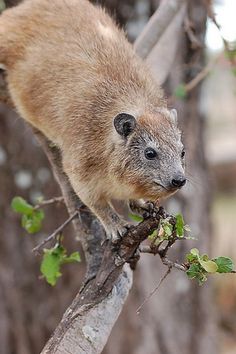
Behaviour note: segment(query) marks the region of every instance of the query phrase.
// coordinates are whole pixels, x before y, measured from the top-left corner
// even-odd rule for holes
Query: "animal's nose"
[[[172,186],[176,188],[180,188],[184,186],[186,182],[186,178],[182,175],[179,175],[172,179],[171,184]]]

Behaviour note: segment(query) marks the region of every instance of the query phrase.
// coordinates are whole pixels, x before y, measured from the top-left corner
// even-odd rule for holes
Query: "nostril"
[[[172,179],[171,183],[173,187],[180,188],[185,185],[186,181],[186,179],[187,178],[184,177],[180,178]]]

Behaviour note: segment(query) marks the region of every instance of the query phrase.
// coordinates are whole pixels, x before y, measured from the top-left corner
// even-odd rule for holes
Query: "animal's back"
[[[146,66],[135,54],[123,33],[103,10],[95,7],[86,0],[26,0],[22,4],[3,13],[0,18],[0,64],[5,65],[11,98],[22,117],[38,128],[61,149],[63,170],[69,178],[73,188],[80,198],[95,214],[103,224],[108,235],[114,239],[125,232],[124,223],[116,214],[110,205],[110,201],[114,199],[128,200],[141,198],[155,200],[160,197],[167,196],[183,186],[185,182],[183,171],[183,149],[176,123],[176,113],[168,110],[160,88],[154,81]]]
[[[44,132],[47,136],[60,145],[66,143],[65,134],[74,126],[75,118],[82,114],[88,123],[94,115],[106,130],[106,123],[110,125],[106,118],[106,112],[109,111],[109,117],[113,117],[116,113],[125,109],[131,111],[135,105],[134,99],[139,106],[145,95],[152,96],[154,91],[151,77],[141,62],[135,55],[123,32],[115,25],[110,17],[100,8],[96,8],[86,0],[26,0],[23,4],[4,13],[0,19],[0,62],[6,65],[9,70],[8,75],[9,88],[14,101],[21,115],[42,130],[42,124],[41,120],[50,115],[50,119],[44,127]],[[89,137],[82,136],[86,139],[90,137],[95,124],[91,124]],[[154,102],[158,97],[158,89],[154,96]],[[63,134],[63,142],[59,139]],[[67,125],[63,124],[67,118]]]

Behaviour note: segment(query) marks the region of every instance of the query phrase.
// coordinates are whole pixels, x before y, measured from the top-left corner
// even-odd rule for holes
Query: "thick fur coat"
[[[5,11],[0,17],[0,64],[6,71],[9,90],[13,103],[21,116],[44,134],[60,148],[63,160],[63,167],[69,178],[75,191],[82,200],[98,217],[103,224],[108,234],[115,238],[124,232],[124,223],[116,214],[110,205],[112,199],[128,200],[141,198],[155,200],[160,197],[169,195],[177,189],[171,183],[178,174],[183,180],[183,150],[173,111],[169,111],[161,89],[154,80],[145,64],[137,56],[123,33],[103,9],[94,6],[86,0],[25,0],[21,5]],[[148,154],[147,149],[156,151],[156,157],[147,158]]]

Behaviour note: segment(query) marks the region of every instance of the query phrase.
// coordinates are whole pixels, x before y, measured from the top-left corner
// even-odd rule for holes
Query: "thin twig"
[[[40,208],[51,204],[60,203],[64,202],[64,197],[62,196],[58,197],[55,197],[51,199],[47,200],[43,200],[37,203],[39,204],[35,205],[34,209],[36,210]]]
[[[37,252],[47,243],[56,238],[57,235],[60,234],[63,229],[77,216],[78,216],[78,211],[76,211],[61,225],[50,235],[45,239],[31,251],[36,252]]]
[[[183,265],[176,262],[174,262],[170,260],[165,256],[163,257],[161,253],[157,248],[155,249],[154,247],[154,249],[149,246],[144,246],[140,247],[140,252],[143,253],[147,253],[155,255],[158,254],[163,264],[169,266],[167,267],[172,267],[182,271],[186,272],[187,269],[188,268]]]
[[[166,257],[162,257],[164,258],[161,258],[161,260],[163,264],[169,266],[167,267],[172,267],[185,272],[187,271],[187,267],[183,265],[176,262],[174,262],[170,260]]]
[[[149,294],[138,308],[136,311],[137,314],[141,313],[140,312],[140,311],[145,304],[152,296],[160,287],[163,282],[169,274],[171,272],[172,266],[168,266],[168,268],[166,272],[162,277],[155,288],[149,293],[151,294]]]
[[[218,56],[214,58],[200,71],[191,81],[184,85],[185,91],[188,92],[189,92],[199,84],[210,72],[216,64],[220,57],[221,56]]]
[[[192,48],[195,49],[202,48],[202,44],[201,43],[196,36],[193,30],[193,24],[190,20],[187,14],[184,20],[184,29],[187,34],[190,41],[192,45]]]

